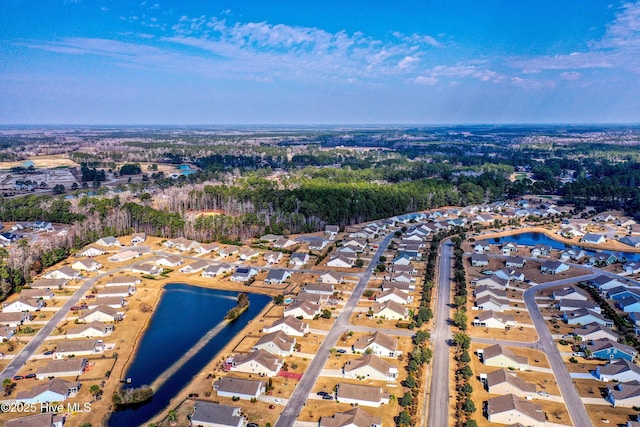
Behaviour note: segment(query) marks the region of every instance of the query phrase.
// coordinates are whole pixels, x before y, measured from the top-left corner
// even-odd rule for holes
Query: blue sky
[[[640,122],[640,2],[605,2],[597,0],[475,1],[278,0],[142,1],[91,0],[5,0],[0,3],[0,124],[397,124],[532,123],[589,123]]]

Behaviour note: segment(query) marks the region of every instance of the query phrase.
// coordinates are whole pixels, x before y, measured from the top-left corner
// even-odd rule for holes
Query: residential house
[[[292,303],[284,309],[284,316],[290,316],[298,318],[307,319],[312,319],[316,316],[320,315],[321,311],[320,306],[309,302],[304,301],[302,302]]]
[[[182,273],[189,274],[198,272],[203,270],[209,266],[208,262],[204,260],[199,260],[180,268],[179,271]]]
[[[105,283],[105,287],[114,286],[119,286],[126,285],[133,286],[138,285],[142,283],[141,279],[131,276],[115,276],[110,279]]]
[[[626,298],[633,297],[640,297],[640,288],[634,287],[620,286],[616,286],[618,287],[608,289],[601,292],[605,297],[614,301],[620,301]]]
[[[480,379],[486,386],[489,393],[503,395],[510,394],[514,394],[519,397],[530,399],[536,394],[536,385],[532,383],[528,383],[517,377],[516,374],[503,368],[491,372],[487,374],[480,374]]]
[[[38,300],[43,300],[47,301],[53,299],[55,295],[50,289],[45,289],[39,288],[37,289],[24,289],[20,292],[19,297],[28,299],[32,298]]]
[[[602,315],[590,310],[581,308],[576,310],[563,312],[563,319],[567,324],[572,325],[586,325],[592,323],[597,323],[601,325],[609,328],[613,327],[613,322]]]
[[[279,263],[283,256],[281,252],[269,251],[263,256],[264,262],[265,260],[267,264],[275,264]]]
[[[498,298],[492,295],[486,295],[476,299],[475,304],[478,310],[501,312],[510,310],[509,301],[508,299],[504,299]]]
[[[541,257],[546,257],[550,256],[552,250],[551,246],[545,245],[535,245],[531,250],[531,256],[536,258]]]
[[[337,225],[326,225],[325,230],[325,234],[328,234],[331,240],[335,239],[335,238],[339,232],[339,226]]]
[[[613,381],[622,383],[623,382],[640,382],[640,367],[631,361],[624,359],[620,359],[615,361],[609,362],[603,366],[596,366],[594,376],[601,381],[606,382]]]
[[[473,267],[484,267],[488,266],[489,262],[488,256],[485,254],[472,254],[471,257],[471,263]]]
[[[510,280],[522,282],[526,279],[524,273],[520,272],[510,269],[502,269],[494,272],[494,275],[499,278],[508,281],[512,281]]]
[[[0,325],[11,328],[15,328],[21,325],[26,321],[30,320],[32,318],[28,312],[0,312]]]
[[[337,384],[336,401],[342,403],[349,404],[353,406],[360,406],[379,407],[383,404],[388,404],[390,397],[389,393],[385,392],[383,388],[379,386],[374,386],[355,384],[341,382]]]
[[[291,316],[285,316],[275,321],[271,326],[263,328],[263,332],[268,333],[279,331],[283,332],[290,336],[294,336],[301,337],[309,333],[309,324],[295,318]]]
[[[23,298],[19,297],[19,298],[11,302],[2,303],[2,311],[6,313],[15,313],[24,312],[39,311],[43,307],[44,303],[40,300],[32,298]]]
[[[232,271],[233,269],[231,265],[226,263],[221,263],[223,264],[210,265],[203,270],[202,275],[204,277],[215,277],[218,275],[223,275],[228,273]]]
[[[317,251],[321,251],[325,249],[328,244],[331,243],[327,240],[323,239],[318,239],[311,241],[309,244],[309,250]]]
[[[88,305],[89,310],[95,308],[102,306],[108,306],[116,309],[124,307],[127,303],[123,297],[97,297],[97,298],[89,300]]]
[[[71,359],[53,360],[49,361],[44,367],[41,367],[36,370],[36,379],[41,380],[53,377],[76,377],[82,374],[87,362],[87,359],[81,358],[69,358]]]
[[[113,262],[122,262],[131,260],[141,256],[142,255],[139,251],[128,249],[125,250],[117,253],[113,255],[108,258],[108,261]]]
[[[511,255],[517,252],[518,251],[518,247],[516,243],[511,242],[507,242],[501,246],[501,251],[503,255]]]
[[[618,261],[617,255],[611,254],[602,253],[598,253],[595,255],[589,257],[589,263],[593,265],[600,266],[604,266],[613,264]]]
[[[536,404],[512,394],[489,398],[487,402],[487,416],[489,421],[493,423],[506,424],[512,425],[516,423],[533,427],[541,427],[546,426],[546,417],[541,405]]]
[[[616,360],[623,359],[633,361],[637,353],[633,347],[619,343],[610,339],[604,338],[605,339],[593,340],[582,343],[582,348],[586,355],[590,355],[590,358],[604,360]]]
[[[487,295],[491,295],[497,298],[502,299],[507,299],[507,294],[506,290],[499,289],[490,287],[486,285],[482,285],[476,287],[473,291],[473,295],[477,298],[483,297]]]
[[[247,282],[257,274],[258,270],[252,267],[244,267],[238,266],[233,274],[231,275],[230,280],[236,282]]]
[[[279,238],[284,237],[281,235],[269,234],[265,234],[267,235],[260,236],[259,240],[263,242],[274,242],[278,240]]]
[[[107,325],[97,321],[95,321],[90,323],[71,328],[67,332],[66,336],[68,339],[87,338],[96,338],[105,337],[111,334],[114,328],[114,325]]]
[[[357,339],[352,348],[353,351],[364,353],[368,351],[377,356],[382,357],[397,358],[403,352],[398,349],[398,341],[394,338],[379,331],[373,332],[373,334]]]
[[[131,244],[131,245],[136,246],[146,241],[146,233],[135,233],[132,235]]]
[[[339,267],[346,268],[353,267],[355,263],[356,258],[353,258],[347,257],[342,254],[340,255],[334,256],[327,262],[327,266],[334,267]]]
[[[476,254],[483,254],[484,252],[488,252],[490,249],[490,244],[485,240],[474,242],[473,249]]]
[[[589,300],[585,301],[581,300],[567,299],[561,299],[558,303],[558,309],[563,312],[568,311],[572,311],[580,309],[587,309],[597,313],[601,315],[601,308],[598,304],[593,301]]]
[[[575,261],[579,261],[586,256],[586,252],[584,250],[580,249],[570,249],[563,251],[560,253],[560,257],[559,257],[561,261],[565,261],[570,260]]]
[[[179,266],[183,264],[184,264],[184,260],[181,258],[177,256],[173,255],[165,255],[167,256],[162,256],[155,260],[156,265],[171,268]]]
[[[626,236],[620,239],[620,243],[626,244],[632,247],[636,248],[640,247],[640,236]]]
[[[84,259],[80,260],[77,260],[70,266],[74,269],[80,271],[89,271],[94,272],[102,268],[101,264],[93,260],[89,259]]]
[[[569,266],[562,262],[558,261],[554,261],[548,260],[543,263],[540,267],[542,274],[558,274],[569,270]]]
[[[101,305],[83,312],[82,314],[78,316],[78,320],[83,323],[102,322],[107,322],[111,323],[122,320],[123,316],[122,312],[115,308],[105,305]]]
[[[628,313],[633,312],[640,312],[640,296],[630,296],[622,299],[617,302],[616,306],[624,312]]]
[[[226,376],[214,382],[213,387],[219,397],[237,398],[247,400],[255,399],[259,396],[265,393],[266,386],[264,381],[255,380],[249,379],[237,378]]]
[[[31,224],[32,231],[36,232],[43,231],[47,232],[51,232],[55,231],[55,227],[49,222],[43,221],[36,221]]]
[[[181,237],[166,241],[162,244],[166,247],[176,249],[181,252],[197,250],[195,249],[200,246],[200,243],[196,241],[184,238],[185,237]]]
[[[234,357],[228,359],[226,363],[230,368],[231,371],[253,374],[270,377],[276,376],[282,367],[283,361],[264,350],[260,349],[251,353],[233,356]]]
[[[606,242],[606,238],[605,236],[601,234],[591,233],[586,233],[580,240],[580,242],[584,243],[593,244],[601,244]]]
[[[140,273],[145,275],[154,276],[158,276],[164,270],[158,266],[151,263],[141,263],[131,267],[131,272],[136,273]]]
[[[407,320],[409,315],[408,308],[394,301],[390,300],[383,303],[374,303],[371,308],[374,317],[395,320]]]
[[[268,272],[266,277],[264,281],[265,284],[281,284],[290,278],[293,274],[289,271],[284,269],[273,269]]]
[[[136,289],[135,287],[128,285],[122,285],[120,286],[109,286],[99,290],[96,295],[98,298],[107,297],[121,297],[123,298],[128,297],[135,293]]]
[[[601,291],[605,291],[611,289],[621,286],[625,286],[626,287],[623,283],[616,279],[604,275],[600,275],[595,278],[590,280],[589,282],[591,286],[596,288]]]
[[[66,357],[75,357],[96,355],[104,353],[105,346],[102,340],[90,339],[82,339],[78,340],[66,340],[57,342],[55,350],[53,354],[54,359],[63,359]]]
[[[334,285],[329,283],[319,282],[310,282],[306,284],[302,287],[303,292],[308,293],[317,294],[325,296],[329,296],[333,295],[336,291]]]
[[[15,403],[20,404],[29,405],[34,404],[38,405],[44,403],[63,402],[68,398],[73,397],[77,394],[80,388],[80,383],[68,381],[59,378],[55,378],[44,384],[39,384],[32,387],[28,390],[25,390],[17,393],[15,397]],[[42,424],[37,427],[43,426]]]
[[[389,382],[396,382],[398,375],[398,370],[395,366],[379,357],[372,354],[366,354],[359,358],[351,360],[346,363],[343,368],[343,376],[347,378],[373,380],[377,380]]]
[[[554,290],[551,297],[555,300],[570,300],[587,301],[589,297],[582,291],[577,290],[575,287],[567,287],[560,290]]]
[[[112,236],[107,236],[109,237],[104,237],[99,239],[94,243],[101,246],[109,247],[120,246],[122,246],[121,245],[120,241],[116,238]]]
[[[332,417],[324,416],[319,419],[319,427],[382,427],[382,419],[379,417],[371,415],[358,407],[344,412],[336,412]]]
[[[626,262],[623,266],[624,272],[628,274],[636,274],[640,273],[640,262],[632,261],[628,261],[630,262]]]
[[[528,359],[527,357],[519,356],[515,355],[511,350],[499,344],[494,345],[483,349],[478,349],[477,353],[484,365],[489,366],[518,369],[521,370],[525,370],[529,368]]]
[[[412,278],[409,274],[405,273],[391,273],[384,276],[384,280],[397,283],[403,283],[408,284],[412,282],[415,282],[415,278]]]
[[[505,289],[509,284],[509,280],[506,280],[499,277],[493,276],[485,277],[472,280],[472,284],[477,287],[481,287],[484,286],[495,289]]]
[[[415,283],[400,282],[388,281],[384,281],[381,285],[381,291],[387,291],[397,289],[406,293],[415,291]]]
[[[232,246],[227,246],[218,250],[218,254],[223,257],[225,257],[233,255],[239,252],[239,250],[237,246],[231,245]]]
[[[389,270],[393,273],[403,274],[407,275],[414,276],[418,274],[418,270],[412,265],[407,265],[391,264],[390,268],[389,266]]]
[[[79,279],[82,277],[80,273],[68,266],[64,266],[57,269],[52,270],[47,273],[43,276],[46,279],[63,280],[63,281]],[[65,282],[60,282],[60,288]],[[54,289],[53,287],[50,289]]]
[[[257,258],[261,253],[261,252],[255,249],[251,248],[245,248],[239,252],[239,259],[245,261]]]
[[[296,342],[295,337],[291,337],[282,331],[278,331],[269,333],[261,337],[253,347],[253,352],[261,349],[277,356],[284,357],[289,356],[293,353]]]
[[[512,315],[500,313],[492,311],[488,311],[477,314],[474,319],[473,325],[476,326],[499,329],[506,329],[512,327],[516,325],[515,317]]]
[[[289,264],[295,266],[302,266],[308,262],[309,262],[309,255],[308,253],[298,252],[293,252],[290,257]]]
[[[76,256],[81,257],[93,257],[103,255],[107,252],[95,246],[91,245],[76,254]]]
[[[623,407],[632,408],[640,406],[640,384],[636,383],[619,383],[615,385],[607,388],[607,393],[606,400],[610,402],[614,408],[617,407]]]
[[[617,341],[618,336],[615,332],[610,329],[606,327],[596,323],[592,323],[583,326],[579,328],[574,328],[573,335],[580,338],[582,342],[586,342],[594,340],[607,339]]]
[[[273,248],[284,249],[292,247],[298,244],[297,243],[296,241],[285,237],[281,237],[272,244]]]
[[[522,257],[516,256],[510,256],[506,258],[505,262],[505,266],[508,268],[523,268],[526,262]]]
[[[202,427],[241,427],[245,425],[245,419],[242,413],[242,408],[238,407],[203,401],[196,401],[194,405],[194,411],[190,418],[190,425]]]
[[[15,418],[7,421],[6,420],[5,427],[62,427],[65,422],[65,415],[61,414],[56,414],[52,412],[46,412],[38,414]]]
[[[195,252],[199,254],[207,254],[213,252],[217,252],[220,248],[218,244],[214,242],[215,243],[202,244],[196,248],[195,247]]]
[[[381,303],[388,301],[394,301],[400,304],[411,304],[414,298],[407,293],[397,288],[396,288],[378,293],[375,297],[375,301]]]
[[[6,233],[0,233],[0,243],[4,245],[7,245],[14,242],[19,238],[18,236],[14,234],[9,232],[4,232]]]

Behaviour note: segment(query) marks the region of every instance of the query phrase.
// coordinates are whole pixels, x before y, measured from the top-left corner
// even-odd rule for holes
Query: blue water
[[[168,284],[165,288],[159,304],[141,341],[138,352],[125,377],[132,378],[131,388],[150,384],[195,344],[211,329],[222,321],[227,311],[236,305],[238,292],[207,289],[183,284]],[[248,309],[226,327],[165,382],[154,394],[153,399],[142,405],[134,408],[130,407],[113,413],[109,420],[109,426],[114,427],[142,425],[164,409],[178,392],[191,381],[192,377],[202,370],[228,342],[242,330],[250,320],[258,314],[272,298],[264,295],[250,294],[250,304]]]
[[[558,250],[563,250],[571,248],[577,248],[580,246],[574,245],[567,245],[564,243],[553,239],[542,233],[530,232],[526,232],[497,238],[487,239],[488,243],[493,244],[500,244],[509,242],[513,242],[519,245],[532,246],[539,244],[547,245]],[[620,259],[624,258],[628,261],[640,261],[640,253],[628,252],[620,252],[614,251],[598,250],[597,253],[613,254]],[[596,253],[596,251],[584,249],[588,256]]]

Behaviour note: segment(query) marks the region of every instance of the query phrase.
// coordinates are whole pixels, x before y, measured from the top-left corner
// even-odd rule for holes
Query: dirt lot
[[[619,407],[615,408],[611,406],[599,405],[585,405],[585,406],[594,426],[619,426],[623,425],[626,426],[627,421],[631,421],[636,420],[637,415],[637,411],[635,411],[631,408],[623,408]]]
[[[471,326],[468,330],[468,332],[471,337],[484,338],[488,338],[504,340],[509,340],[523,342],[534,342],[538,340],[538,336],[536,332],[535,328],[525,327],[519,327],[517,326],[513,328],[505,330],[490,328]]]

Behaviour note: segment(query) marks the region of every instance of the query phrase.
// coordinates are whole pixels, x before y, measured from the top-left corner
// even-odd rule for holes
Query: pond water
[[[580,246],[574,245],[567,245],[564,243],[553,239],[543,233],[531,232],[525,232],[523,233],[496,238],[486,239],[489,244],[500,244],[509,242],[513,242],[519,245],[532,246],[540,244],[549,246],[558,250],[563,250],[571,248],[577,248]],[[624,258],[628,261],[640,261],[640,253],[598,250],[597,253],[613,254],[620,259]],[[593,250],[585,250],[588,255],[592,255],[597,252]]]
[[[130,387],[138,387],[153,384],[161,374],[164,379],[154,394],[153,399],[140,406],[127,408],[113,413],[109,420],[109,427],[129,426],[135,426],[143,424],[165,408],[173,397],[200,371],[204,368],[227,343],[234,337],[271,301],[271,297],[254,294],[249,295],[250,304],[248,309],[236,320],[222,327],[224,316],[237,302],[237,292],[207,289],[183,284],[169,284],[165,287],[159,303],[147,329],[144,333],[137,353],[125,376],[132,379]],[[221,330],[189,359],[181,361],[182,357],[210,331],[217,326],[222,326]],[[177,361],[178,365],[168,374],[163,376]]]

